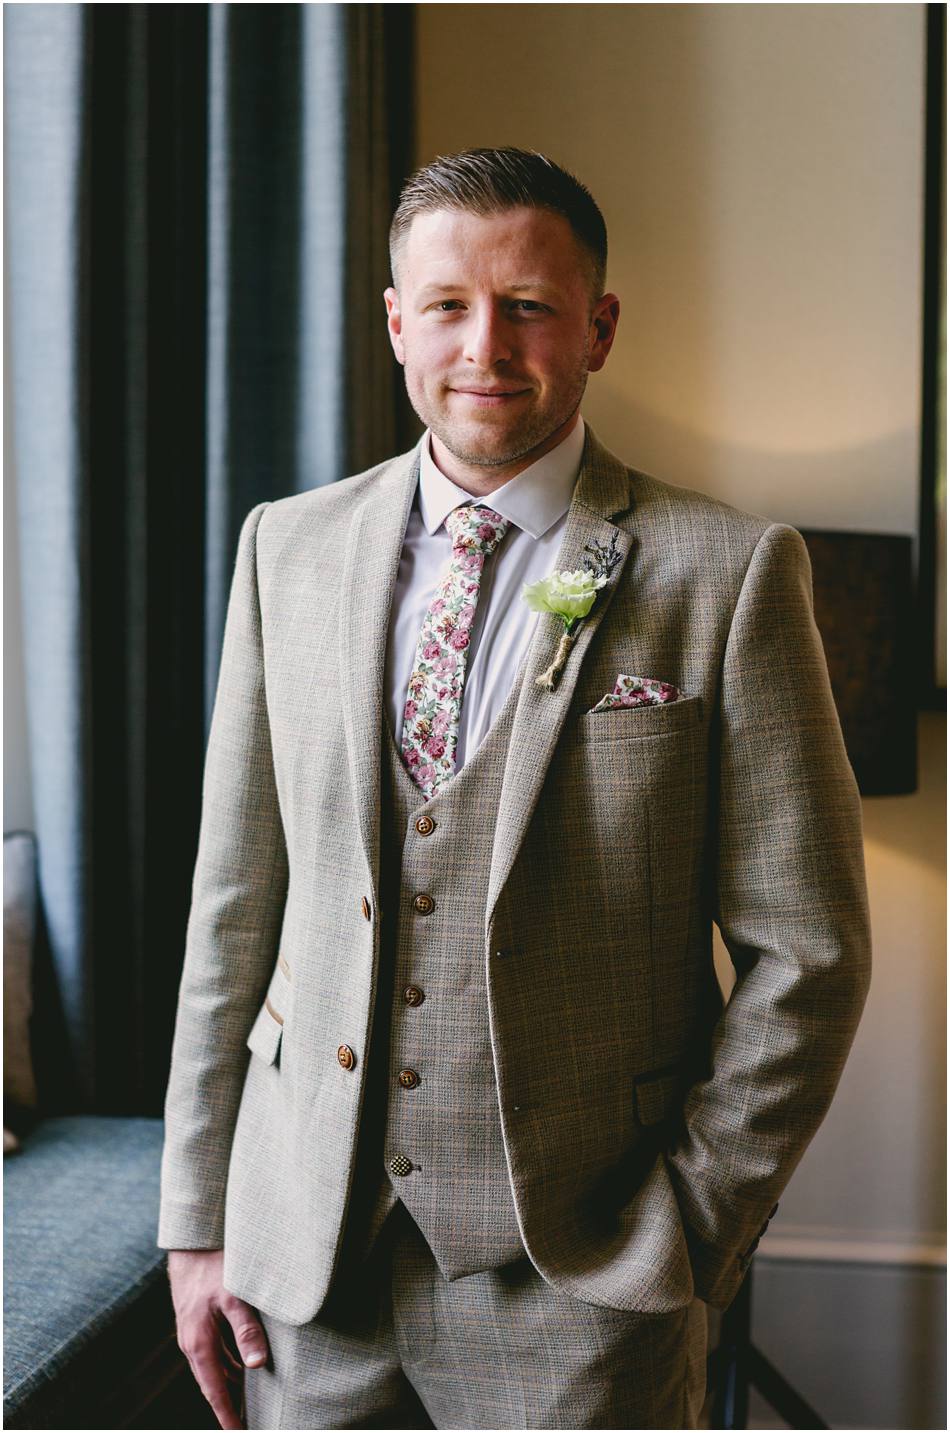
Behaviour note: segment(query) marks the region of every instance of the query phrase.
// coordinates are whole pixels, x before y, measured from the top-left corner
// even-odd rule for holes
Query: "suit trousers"
[[[248,1429],[427,1428],[454,1429],[696,1429],[705,1394],[706,1308],[699,1299],[672,1314],[648,1315],[591,1305],[554,1289],[542,1279],[526,1255],[501,1267],[447,1282],[402,1202],[392,1209],[367,1261],[341,1273],[316,1319],[295,1327],[261,1314],[271,1354],[264,1368],[245,1371],[245,1404]]]

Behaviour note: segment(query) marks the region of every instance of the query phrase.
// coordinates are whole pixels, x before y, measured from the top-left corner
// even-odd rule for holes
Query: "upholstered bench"
[[[5,1351],[4,1374],[4,1421],[7,1428],[83,1427],[95,1419],[100,1427],[118,1427],[154,1396],[157,1364],[177,1361],[162,1251],[155,1247],[162,1127],[161,1120],[78,1116],[46,1119],[21,1140],[21,1149],[5,1161],[4,1284]]]
[[[29,833],[19,832],[4,838],[5,1121],[9,1113],[17,1138],[5,1136],[5,1147],[16,1146],[4,1159],[4,1426],[8,1428],[67,1429],[141,1427],[214,1428],[217,1422],[199,1394],[176,1341],[173,1310],[164,1266],[165,1253],[156,1246],[163,1127],[161,1119],[45,1114],[30,1062],[30,961],[35,922],[35,845]],[[44,1038],[34,1018],[32,1046]]]

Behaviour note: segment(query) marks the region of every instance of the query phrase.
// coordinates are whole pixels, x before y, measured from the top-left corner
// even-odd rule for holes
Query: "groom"
[[[705,1307],[729,1305],[785,1185],[830,1103],[862,1009],[870,968],[859,796],[843,745],[812,610],[808,554],[797,531],[631,470],[609,453],[579,415],[588,376],[607,362],[621,306],[605,289],[606,235],[600,211],[583,185],[541,155],[508,149],[472,151],[433,162],[407,182],[391,228],[393,286],[385,292],[390,339],[426,434],[413,451],[340,483],[253,509],[241,532],[206,767],[202,822],[167,1104],[161,1223],[182,1345],[222,1427],[241,1427],[241,1378],[249,1427],[695,1428],[704,1393]],[[737,972],[724,1007],[710,957],[715,921]]]

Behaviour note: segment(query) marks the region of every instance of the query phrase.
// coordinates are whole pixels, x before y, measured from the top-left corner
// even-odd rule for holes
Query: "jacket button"
[[[415,821],[415,828],[419,834],[424,836],[430,834],[435,828],[435,822],[429,815],[422,815]]]
[[[414,898],[413,904],[415,909],[419,914],[426,915],[432,912],[436,906],[433,897],[427,893],[419,893]]]
[[[355,1056],[353,1050],[349,1046],[344,1044],[339,1047],[337,1053],[337,1059],[342,1068],[348,1070],[352,1069],[355,1064]]]
[[[399,1071],[398,1078],[399,1083],[402,1087],[407,1089],[414,1088],[420,1084],[420,1077],[416,1071],[408,1067]]]
[[[418,986],[410,985],[404,989],[403,996],[405,1003],[410,1006],[418,1006],[424,1001],[424,993]]]
[[[371,908],[368,899],[363,895],[361,902],[362,913],[368,922],[371,918]]]
[[[388,1163],[388,1169],[393,1175],[400,1176],[404,1176],[409,1174],[413,1168],[412,1163],[405,1155],[397,1155],[390,1159]]]

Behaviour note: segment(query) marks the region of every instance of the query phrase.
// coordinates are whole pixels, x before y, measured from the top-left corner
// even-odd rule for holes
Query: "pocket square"
[[[684,694],[675,685],[655,679],[620,673],[612,692],[605,695],[590,711],[594,712],[619,707],[633,707],[669,703],[681,699]]]

